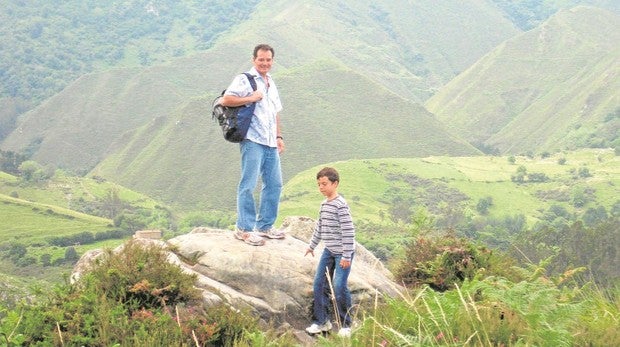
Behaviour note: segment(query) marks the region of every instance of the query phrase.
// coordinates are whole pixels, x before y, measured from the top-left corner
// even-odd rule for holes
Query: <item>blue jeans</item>
[[[330,301],[331,291],[328,280],[328,273],[331,278],[339,317],[342,327],[351,327],[351,321],[350,312],[352,305],[351,295],[347,285],[348,277],[350,273],[351,266],[344,270],[339,264],[342,256],[331,252],[325,247],[320,259],[314,281],[313,289],[314,293],[314,305],[313,310],[315,323],[320,325],[325,323],[328,319],[328,307],[334,307]]]
[[[277,148],[261,145],[247,140],[243,140],[240,145],[241,159],[241,176],[237,193],[237,218],[236,227],[245,231],[251,231],[255,229],[262,231],[270,229],[275,221],[277,216],[280,196],[282,188],[282,178],[279,154]],[[262,189],[260,195],[260,202],[258,216],[253,193],[258,183],[259,175],[262,181]]]

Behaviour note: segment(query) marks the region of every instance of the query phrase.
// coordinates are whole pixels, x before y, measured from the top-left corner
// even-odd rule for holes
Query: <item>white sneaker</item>
[[[310,326],[305,329],[309,334],[316,334],[329,331],[332,329],[332,325],[330,321],[328,320],[327,322],[321,325],[314,323]]]
[[[351,335],[351,328],[347,327],[343,327],[345,328],[341,328],[338,332],[338,336],[343,337],[350,337]]]

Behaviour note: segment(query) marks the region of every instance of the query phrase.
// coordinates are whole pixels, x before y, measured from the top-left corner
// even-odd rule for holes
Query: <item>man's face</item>
[[[270,50],[257,50],[257,57],[253,61],[254,66],[259,73],[259,74],[264,75],[269,72],[272,66],[273,60],[272,54]]]

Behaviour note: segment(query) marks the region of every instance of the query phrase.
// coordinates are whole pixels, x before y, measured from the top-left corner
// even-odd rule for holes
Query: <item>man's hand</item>
[[[263,99],[263,93],[261,91],[257,90],[253,92],[251,96],[252,98],[252,102],[257,102]]]

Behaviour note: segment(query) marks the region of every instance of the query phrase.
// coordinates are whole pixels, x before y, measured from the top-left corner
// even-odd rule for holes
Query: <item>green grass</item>
[[[374,307],[356,313],[361,326],[353,334],[350,346],[396,345],[401,346],[526,346],[616,346],[620,341],[620,334],[617,328],[617,321],[619,317],[617,296],[607,298],[598,291],[587,287],[577,288],[559,288],[547,279],[537,279],[515,283],[499,277],[489,277],[477,280],[467,281],[461,287],[442,293],[438,293],[425,287],[403,291],[400,298],[391,300],[384,305],[375,303]],[[333,339],[323,340],[321,346],[340,346],[340,340]]]
[[[113,182],[85,177],[70,176],[58,171],[52,179],[44,182],[36,183],[27,183],[21,182],[20,178],[5,173],[1,173],[0,178],[0,194],[15,196],[20,199],[34,202],[62,207],[75,210],[80,208],[80,204],[84,202],[90,203],[105,199],[112,193],[116,193],[120,199],[133,206],[148,208],[152,208],[157,205],[161,204],[145,195],[121,186]]]
[[[396,187],[405,188],[402,181],[388,179],[393,176],[414,175],[466,194],[469,198],[464,204],[466,212],[476,214],[476,205],[480,199],[491,197],[493,202],[489,211],[491,216],[500,218],[507,215],[524,214],[531,222],[535,221],[553,204],[564,206],[571,212],[582,212],[589,207],[603,206],[608,210],[620,198],[620,158],[614,155],[613,150],[583,150],[574,152],[557,153],[547,158],[516,157],[516,164],[510,164],[507,157],[484,156],[474,157],[431,157],[419,159],[391,159],[357,160],[330,163],[306,170],[295,176],[285,185],[279,219],[292,215],[316,216],[322,197],[316,188],[315,179],[316,172],[323,166],[332,166],[339,170],[341,177],[339,191],[349,202],[354,218],[381,222],[381,211],[386,212],[390,205],[384,199],[389,196],[388,189]],[[511,181],[511,176],[523,165],[529,173],[545,173],[549,178],[549,182],[517,184]],[[574,207],[569,200],[573,191],[591,189],[593,194],[590,202],[581,208]],[[574,177],[581,167],[587,167],[592,177]],[[432,198],[432,191],[414,190],[417,197]],[[548,198],[561,191],[568,201]],[[567,158],[563,166],[558,163],[559,158]]]
[[[72,264],[57,265],[45,267],[40,263],[42,255],[49,255],[52,263],[64,259],[67,247],[51,246],[48,242],[49,237],[62,237],[88,232],[94,235],[100,232],[115,229],[112,220],[80,212],[73,209],[88,207],[90,203],[96,205],[112,191],[116,192],[123,203],[146,208],[152,208],[159,203],[141,194],[137,193],[112,183],[86,178],[74,177],[58,174],[51,180],[36,184],[26,184],[17,177],[0,172],[0,246],[5,251],[12,243],[23,245],[28,249],[25,257],[33,258],[37,263],[19,267],[7,259],[0,262],[0,272],[27,277],[33,282],[37,280],[60,281],[63,274],[70,273]],[[123,240],[113,239],[85,245],[77,244],[73,246],[79,256],[90,249],[118,246]]]
[[[0,210],[3,217],[1,222],[2,226],[1,232],[3,241],[19,240],[27,243],[34,242],[39,242],[51,235],[58,236],[69,235],[84,231],[90,231],[95,232],[110,229],[112,225],[111,220],[81,213],[51,205],[36,203],[14,198],[0,194]]]

